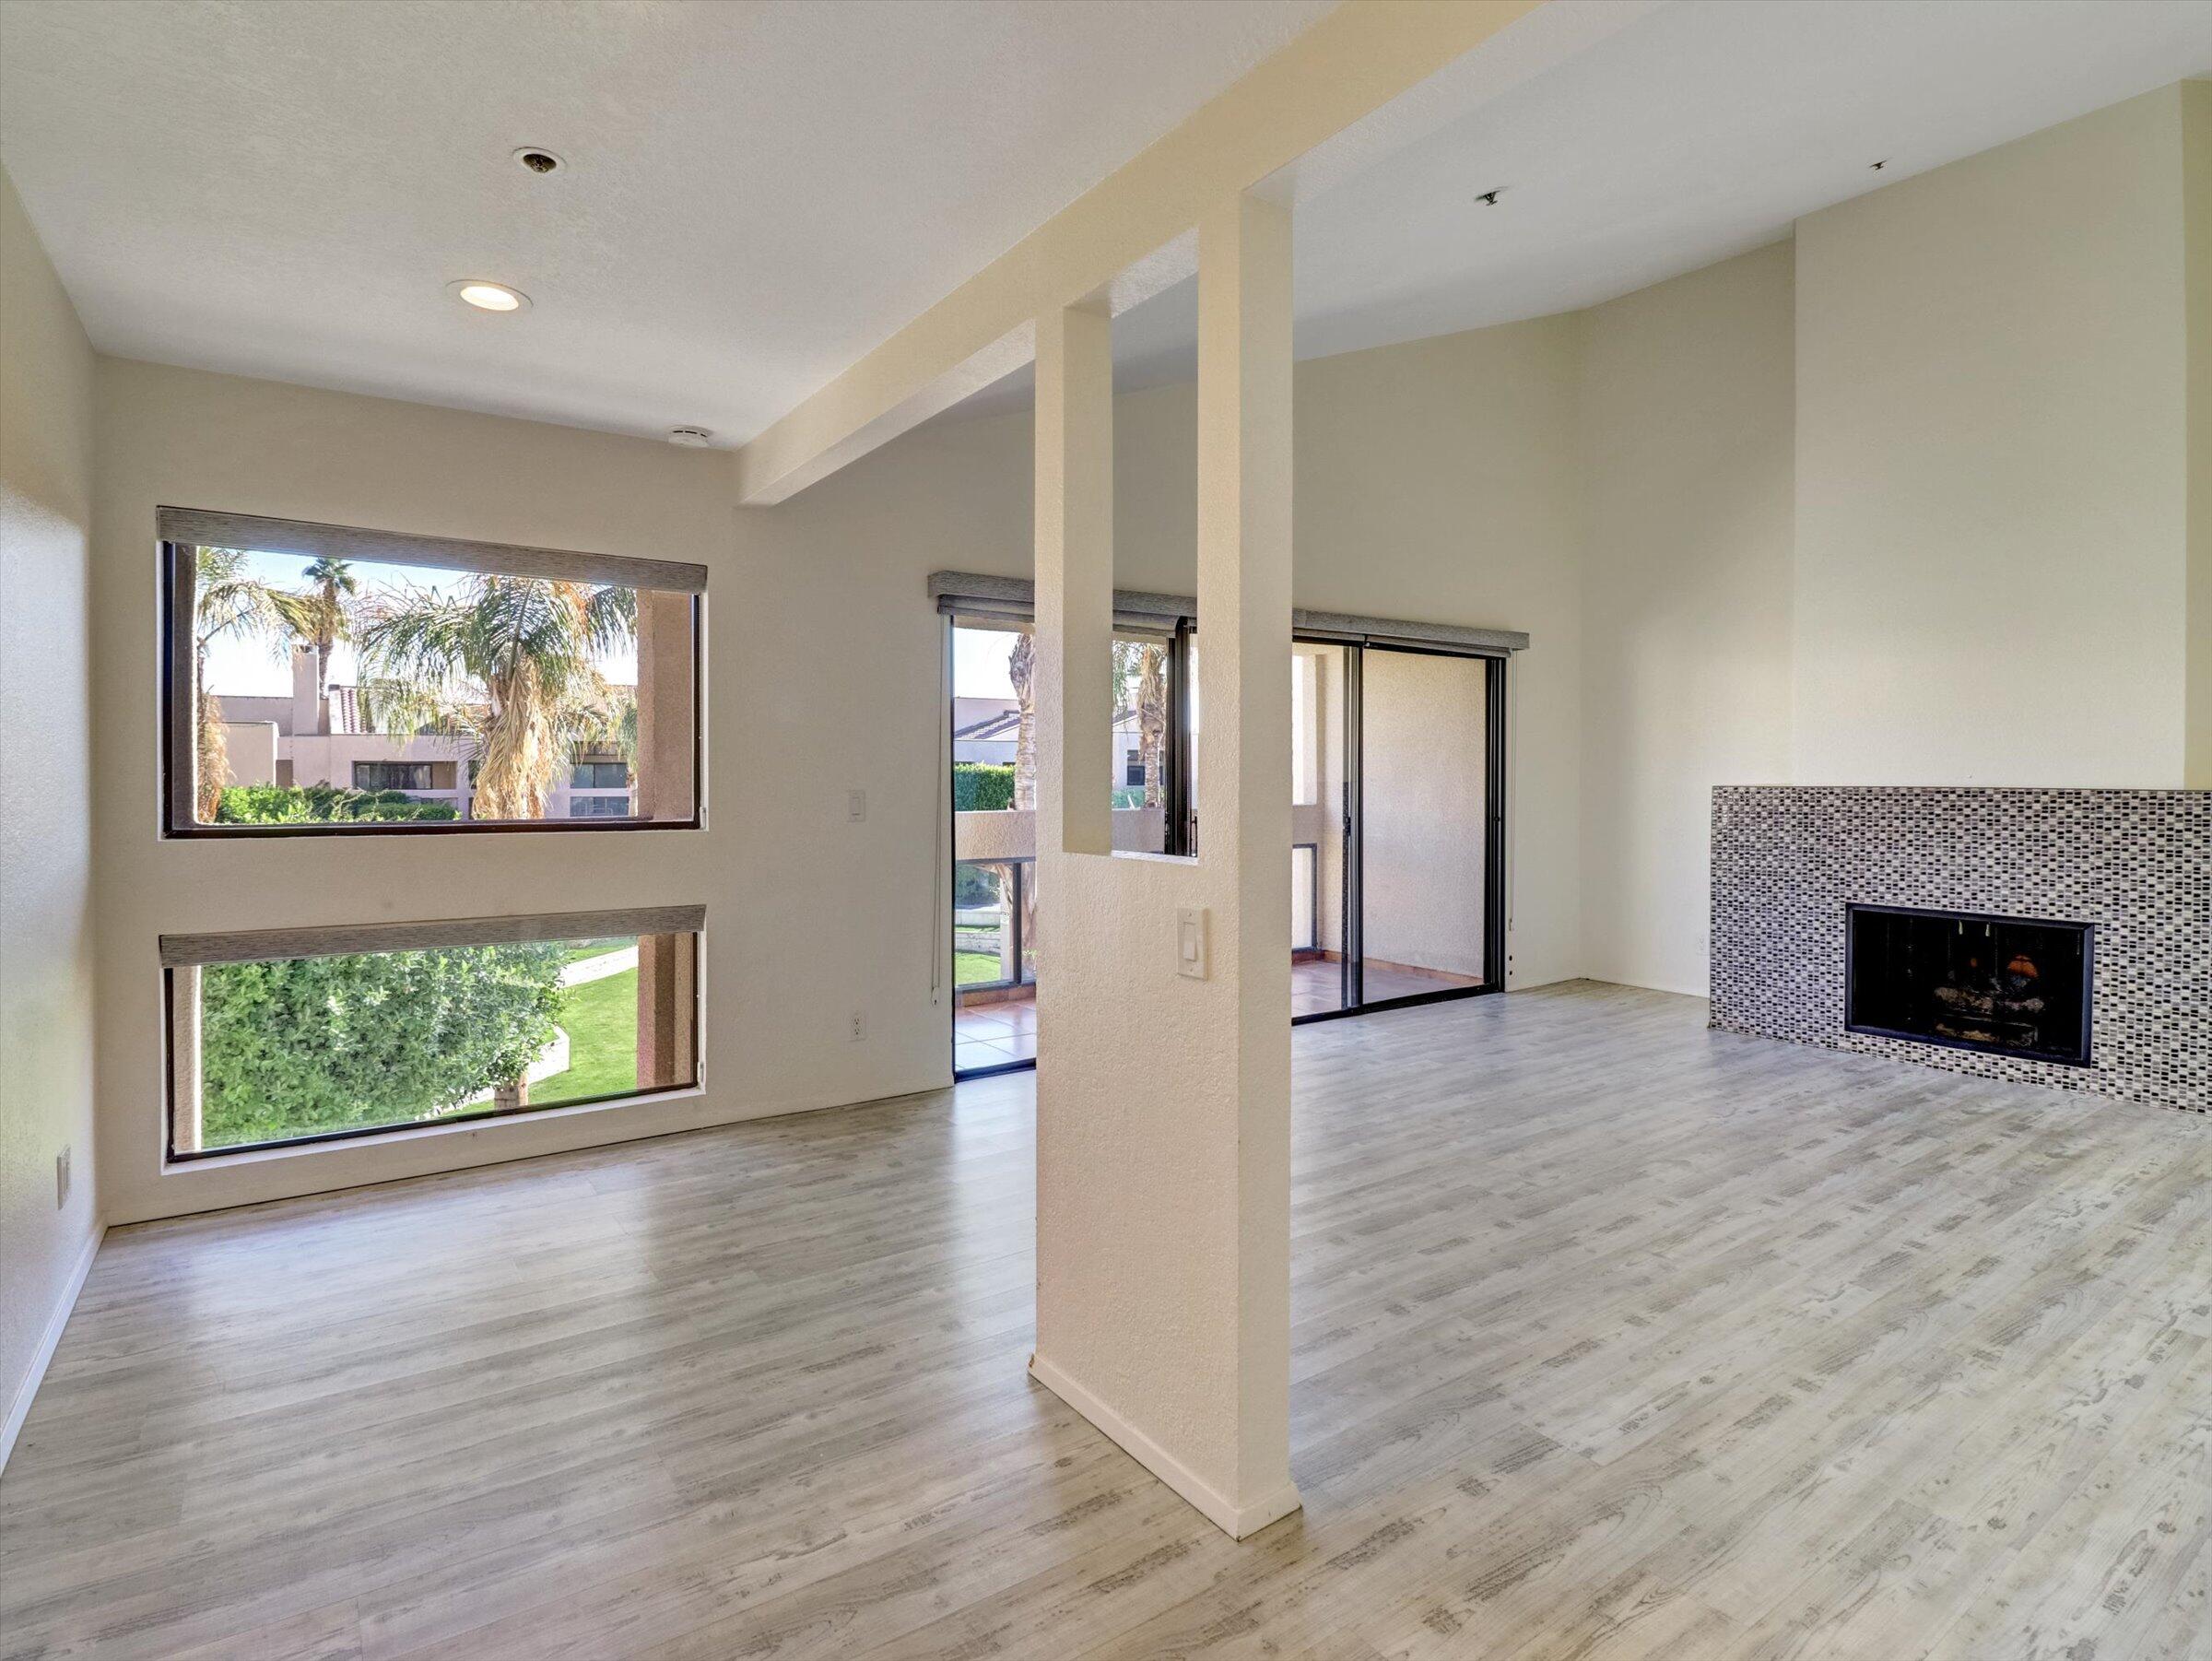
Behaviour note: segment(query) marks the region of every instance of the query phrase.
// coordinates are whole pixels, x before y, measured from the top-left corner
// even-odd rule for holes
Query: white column
[[[1102,310],[1068,309],[1039,320],[1036,362],[1035,614],[1038,667],[1034,699],[1039,747],[1037,845],[1072,854],[1105,854],[1111,852],[1111,798],[1105,788],[1112,743],[1112,323]],[[1060,764],[1047,768],[1042,758],[1049,749]]]
[[[1041,904],[1050,919],[1039,977],[1038,1172],[1038,1340],[1031,1371],[1223,1529],[1241,1538],[1298,1507],[1288,1463],[1288,1255],[1290,254],[1288,213],[1267,203],[1235,197],[1200,222],[1198,564],[1204,827],[1196,860],[1107,853],[1105,748],[1111,725],[1111,369],[1104,320],[1076,312],[1039,324],[1037,452]],[[1208,956],[1203,979],[1181,972],[1178,913],[1203,917]]]

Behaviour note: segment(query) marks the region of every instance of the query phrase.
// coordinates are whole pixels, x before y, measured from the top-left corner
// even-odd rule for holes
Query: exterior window
[[[616,829],[698,825],[696,643],[704,568],[665,561],[529,549],[166,508],[159,511],[166,578],[165,830],[171,835],[422,832],[527,826]],[[620,807],[577,807],[573,791],[619,792]]]
[[[662,912],[500,921],[500,940],[468,939],[483,924],[386,925],[253,936],[167,937],[161,941],[171,1005],[171,1158],[178,1160],[606,1101],[697,1083],[696,929],[636,928],[638,923],[702,923],[700,908],[665,908]]]
[[[591,817],[618,818],[629,814],[629,804],[626,794],[577,795],[571,797],[569,806],[569,816],[578,818]]]
[[[357,761],[352,764],[352,782],[355,789],[368,791],[428,791],[431,789],[431,767],[429,761]]]

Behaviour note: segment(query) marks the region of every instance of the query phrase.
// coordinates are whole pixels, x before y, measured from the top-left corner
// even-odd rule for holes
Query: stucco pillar
[[[1102,310],[1065,310],[1039,321],[1036,371],[1036,719],[1039,736],[1038,843],[1061,853],[1105,855],[1112,851],[1110,777],[1112,748],[1112,591],[1113,586],[1112,324]],[[1042,763],[1048,747],[1059,764],[1048,770]]]
[[[1112,400],[1106,320],[1083,311],[1040,319],[1037,377],[1037,565],[1040,863],[1052,934],[1039,973],[1037,1343],[1030,1371],[1223,1529],[1241,1538],[1298,1508],[1288,1464],[1288,1259],[1290,243],[1286,210],[1238,196],[1200,221],[1198,592],[1205,830],[1196,859],[1110,852]],[[1203,937],[1204,963],[1188,963],[1179,949],[1185,917]]]
[[[679,820],[690,818],[694,805],[694,664],[692,595],[643,589],[638,594],[636,816],[647,819]]]
[[[178,1155],[200,1151],[203,1146],[203,1065],[201,1037],[201,969],[188,964],[170,970],[171,1032],[172,1041],[171,1149]]]
[[[657,934],[639,937],[637,1083],[641,1089],[669,1088],[695,1083],[696,1030],[696,937],[689,934]]]

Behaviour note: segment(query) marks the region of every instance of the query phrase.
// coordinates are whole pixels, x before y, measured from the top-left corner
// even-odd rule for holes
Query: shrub
[[[520,1076],[555,1035],[565,948],[556,943],[374,953],[208,966],[200,973],[203,1140],[210,1148],[421,1118]]]
[[[953,770],[953,799],[955,811],[1001,811],[1010,809],[1014,804],[1014,765],[1004,763],[955,762]]]
[[[971,910],[994,907],[1002,903],[1002,882],[997,866],[962,862],[955,866],[954,904],[956,908]]]
[[[214,822],[232,824],[452,820],[458,816],[452,803],[421,801],[396,790],[354,790],[325,784],[305,786],[233,785],[223,789]]]

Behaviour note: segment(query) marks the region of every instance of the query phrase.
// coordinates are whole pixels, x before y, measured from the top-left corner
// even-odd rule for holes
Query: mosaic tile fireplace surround
[[[1712,792],[1712,1026],[1724,1030],[1914,1061],[1931,1066],[2212,1113],[2212,791],[2168,791],[1728,785]],[[2082,1066],[1845,1029],[1847,908],[1856,905],[1971,913],[2091,925],[2094,941],[2088,1061]]]

